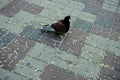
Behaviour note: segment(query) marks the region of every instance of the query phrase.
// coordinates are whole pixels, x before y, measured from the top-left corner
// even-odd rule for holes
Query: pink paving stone
[[[54,65],[50,65],[47,67],[46,68],[43,74],[41,74],[43,75],[39,77],[42,77],[42,80],[87,80],[85,79],[81,76],[72,72],[66,70],[58,67]]]
[[[18,36],[17,37],[13,39],[13,41],[7,46],[10,48],[14,50],[17,50],[15,51],[22,54],[26,54],[31,48],[32,47],[34,46],[35,42],[26,38],[25,38]]]

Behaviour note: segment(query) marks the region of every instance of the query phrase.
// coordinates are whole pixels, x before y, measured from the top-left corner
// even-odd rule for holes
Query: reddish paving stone
[[[107,52],[109,55],[108,55],[105,57],[104,58],[103,62],[104,64],[109,66],[112,67],[114,66],[116,61],[115,60],[115,55],[111,53],[112,54],[109,54],[111,52]]]
[[[113,18],[114,14],[113,12],[106,10],[101,8],[99,11],[98,15],[106,18],[106,17],[109,18]]]
[[[113,40],[118,41],[119,33],[116,31],[112,31],[110,34],[110,35],[109,39]]]
[[[100,72],[98,80],[112,80],[111,77],[108,76],[101,73]]]
[[[32,47],[34,46],[35,42],[31,40],[26,39],[28,38],[22,38],[24,37],[17,36],[17,37],[13,39],[13,40],[8,46],[8,47],[14,49],[12,50],[16,50],[18,53],[24,54],[28,52],[31,48]]]
[[[120,80],[120,72],[115,70],[111,70],[107,68],[103,67],[102,68],[100,72],[103,74],[108,76],[112,78],[115,78],[116,80]]]
[[[2,61],[2,64],[0,65],[4,65],[2,67],[11,71],[12,70],[13,70],[16,65],[19,61],[20,59],[24,58],[24,57],[26,54],[31,48],[32,47],[33,47],[35,42],[22,37],[17,36],[14,40],[13,38],[13,40],[10,44],[9,43],[7,47],[0,47],[0,61]]]
[[[14,14],[18,13],[20,10],[21,9],[14,6],[16,5],[22,0],[14,0],[2,8],[0,10],[0,14],[6,15],[7,17],[11,17],[10,18],[14,16]]]
[[[120,71],[120,56],[117,56],[116,60],[115,69],[116,70]]]
[[[30,4],[23,9],[25,11],[29,12],[33,14],[37,14],[36,15],[41,12],[44,8],[44,7],[36,5],[37,4],[30,3],[32,4]]]
[[[85,42],[88,35],[86,32],[80,30],[74,29],[73,29],[69,31],[65,38],[60,47],[60,49],[71,53],[74,55],[79,56],[82,48],[83,47]]]
[[[43,74],[41,74],[43,75],[39,77],[42,77],[42,80],[86,80],[84,78],[77,74],[75,74],[72,72],[68,72],[68,71],[58,67],[54,65],[49,65],[45,70]]]
[[[72,46],[70,50],[70,52],[74,55],[79,56],[81,52],[81,50],[84,45],[84,43],[82,42],[76,41]]]
[[[61,45],[60,44],[60,49],[68,52],[70,48],[73,43],[73,40],[69,38],[65,38]]]
[[[101,27],[97,27],[100,25],[94,25],[91,31],[91,33],[102,36],[106,38],[110,35],[109,34],[110,30],[109,29],[104,27],[104,29],[101,25]]]
[[[25,1],[20,1],[18,4],[14,5],[16,8],[22,9],[28,5],[29,5],[29,3]]]
[[[47,32],[42,35],[44,36],[40,36],[42,37],[37,41],[43,43],[52,47],[59,47],[60,43],[61,43],[62,39],[59,35],[57,35],[54,33],[50,33],[48,32],[47,34]]]

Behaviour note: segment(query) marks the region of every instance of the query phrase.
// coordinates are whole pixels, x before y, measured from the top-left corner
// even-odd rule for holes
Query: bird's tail
[[[52,25],[48,25],[46,26],[45,26],[39,29],[43,31],[48,31],[52,32],[56,31],[50,26]]]

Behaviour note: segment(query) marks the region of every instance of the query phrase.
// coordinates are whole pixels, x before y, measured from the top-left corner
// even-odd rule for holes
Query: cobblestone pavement
[[[0,80],[120,80],[120,0],[0,0]],[[67,14],[71,16],[71,27],[69,32],[64,35],[59,36],[53,33],[40,31],[39,28],[43,27],[42,25],[46,24],[51,23],[56,20],[64,18]]]

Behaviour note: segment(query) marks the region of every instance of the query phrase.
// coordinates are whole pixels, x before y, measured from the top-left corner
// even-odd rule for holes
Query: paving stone
[[[0,68],[0,79],[2,80],[6,80],[11,74],[9,71],[2,68]]]
[[[19,1],[22,1],[20,0],[13,0],[12,2],[0,9],[0,13],[7,16],[7,17],[11,17],[10,18],[14,16],[14,14],[18,13],[20,10],[21,9],[14,6],[15,5],[19,3]]]
[[[67,35],[66,37],[71,39],[75,41],[78,40],[76,41],[80,41],[85,42],[88,35],[89,34],[84,31],[77,29],[71,29]]]
[[[25,8],[29,3],[25,1],[21,0],[20,2],[14,5],[16,8],[21,9]]]
[[[38,29],[34,30],[33,32],[29,37],[29,39],[36,41],[37,41],[41,38],[39,37],[44,33]]]
[[[100,9],[99,13],[98,14],[99,16],[106,17],[113,18],[114,14],[114,13],[104,9]]]
[[[102,67],[101,72],[103,74],[107,75],[111,77],[119,80],[120,78],[119,73],[120,75],[120,72],[113,70],[107,69],[109,68]]]
[[[85,0],[87,1],[87,5],[98,7],[101,7],[103,3],[104,0]]]
[[[92,14],[97,15],[99,11],[99,8],[98,7],[90,6],[86,5],[84,9],[82,10],[84,11]]]
[[[46,69],[43,74],[42,77],[43,80],[54,80],[52,79],[57,80],[67,80],[67,79],[71,80],[75,79],[73,80],[85,80],[85,79],[77,74],[75,74],[71,72],[69,72],[54,65],[48,65],[50,66],[46,67]]]
[[[109,18],[105,19],[105,20],[103,24],[104,27],[111,28],[113,23],[113,19]]]
[[[14,54],[13,50],[9,49],[11,48],[4,47],[0,47],[0,52],[1,50],[0,54],[1,52],[0,57],[0,62],[1,60],[2,64],[0,64],[1,67],[6,68],[6,66],[5,65],[9,58]],[[9,69],[9,68],[8,67],[8,69]]]
[[[111,31],[107,28],[99,27],[99,25],[94,25],[91,31],[91,33],[102,36],[107,38],[109,35],[109,31]]]
[[[105,19],[105,17],[99,16],[97,16],[96,19],[95,24],[98,24],[102,26]]]
[[[95,19],[96,19],[96,15],[93,15],[93,14],[82,11],[80,11],[80,13],[76,16],[79,18],[85,21],[92,23],[94,23]]]
[[[116,12],[117,6],[115,5],[117,4],[113,5],[110,3],[103,3],[102,8],[109,11],[114,12]]]
[[[14,73],[13,73],[6,79],[9,80],[26,80],[28,79],[24,77],[16,74]]]
[[[105,75],[101,73],[99,75],[99,80],[115,80],[115,79],[110,77],[110,76]]]
[[[117,56],[116,60],[115,69],[116,70],[120,71],[120,56]]]
[[[6,33],[8,32],[5,30],[0,28],[0,38]]]
[[[60,43],[62,40],[62,38],[54,33],[52,33],[48,32],[47,34],[47,32],[39,39],[41,40],[37,41],[48,45],[54,47],[59,47]],[[56,46],[56,44],[57,44],[57,45]]]
[[[118,41],[118,39],[119,33],[114,31],[113,30],[110,34],[110,37],[108,37],[112,40]]]
[[[30,4],[23,9],[25,11],[29,12],[33,14],[37,14],[36,15],[41,12],[44,8],[40,6],[36,5],[32,3]]]
[[[85,22],[84,20],[78,19],[73,23],[73,27],[74,27],[78,29],[82,27]]]
[[[26,56],[25,58],[20,61],[20,64],[25,66],[29,66],[30,67],[36,71],[38,71],[42,72],[47,65],[47,64],[42,61],[37,60],[33,58]]]
[[[12,41],[12,40],[16,35],[10,32],[9,32],[4,36],[2,37],[0,41],[1,41],[1,45],[5,46]]]
[[[82,29],[87,32],[89,33],[91,30],[93,24],[88,22],[86,22],[85,24],[84,22]]]
[[[60,49],[66,51],[68,51],[73,43],[73,40],[69,38],[65,38],[61,45],[60,44]]]
[[[71,53],[77,56],[79,56],[81,52],[81,50],[84,45],[84,43],[83,42],[79,42],[77,41],[71,46],[70,51]]]
[[[120,33],[120,26],[118,25],[114,25],[113,23],[112,30],[113,32],[117,32]]]
[[[115,64],[115,55],[111,53],[110,55],[110,52],[107,52],[107,56],[104,57],[103,63],[106,65],[107,65],[112,68]]]
[[[37,80],[40,74],[41,73],[37,71],[33,71],[35,70],[31,68],[30,67],[21,65],[17,65],[16,70],[15,68],[15,73],[17,73],[25,77],[27,77],[27,79]]]
[[[32,47],[33,47],[35,42],[22,37],[18,36],[8,45],[8,47],[14,49],[12,50],[16,50],[16,52],[22,54],[26,54],[31,48]]]
[[[35,29],[33,28],[34,27],[29,25],[25,27],[24,30],[19,34],[22,36],[28,38]]]

